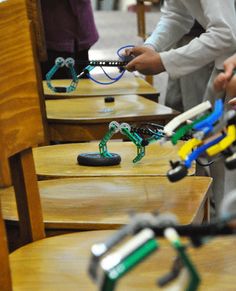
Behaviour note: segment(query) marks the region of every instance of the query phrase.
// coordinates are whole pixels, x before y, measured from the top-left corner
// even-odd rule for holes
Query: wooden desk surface
[[[101,85],[94,82],[89,79],[83,79],[79,80],[79,82],[75,91],[68,93],[56,93],[49,89],[45,81],[43,81],[43,85],[45,97],[54,99],[57,98],[72,98],[88,96],[103,96],[116,95],[127,94],[150,95],[154,95],[158,96],[158,91],[141,77],[136,77],[133,73],[125,72],[122,78],[117,82],[113,84],[109,85]],[[61,87],[69,86],[72,80],[53,80],[52,82],[53,86],[63,86]],[[95,78],[102,82],[108,82],[108,79],[102,74],[96,74]]]
[[[138,95],[120,95],[115,97],[115,102],[109,105],[105,104],[103,96],[102,97],[67,99],[53,100],[46,100],[46,104],[47,118],[49,122],[53,122],[76,123],[86,123],[109,122],[113,120],[123,121],[146,121],[155,119],[160,120],[172,118],[178,114],[178,112],[166,106],[162,105]]]
[[[131,142],[126,142],[112,141],[107,144],[109,152],[118,153],[121,157],[121,162],[119,165],[111,166],[102,166],[98,167],[84,166],[77,164],[77,157],[79,154],[91,152],[98,152],[99,150],[98,146],[99,142],[54,145],[34,148],[33,152],[36,168],[36,172],[40,179],[62,177],[111,176],[166,176],[167,171],[170,169],[169,161],[172,160],[178,160],[177,150],[184,144],[181,141],[178,145],[174,146],[169,142],[161,145],[156,142],[146,147],[146,153],[142,160],[135,164],[132,161],[137,154],[137,147]],[[195,165],[189,171],[189,175],[193,175],[195,171]]]
[[[58,229],[107,229],[116,228],[128,222],[129,213],[133,211],[137,212],[168,211],[172,212],[179,217],[180,223],[187,224],[202,221],[204,208],[208,198],[208,191],[211,184],[211,178],[205,177],[188,177],[177,183],[170,183],[166,177],[160,177],[106,177],[72,178],[41,181],[39,183],[44,219],[47,228]],[[0,190],[3,218],[14,222],[17,218],[13,188],[9,188]]]
[[[94,291],[98,290],[96,286],[89,277],[87,272],[90,256],[90,250],[92,245],[98,242],[102,242],[108,238],[114,231],[97,231],[95,232],[85,232],[58,236],[37,242],[33,244],[34,247],[30,244],[12,253],[10,257],[13,280],[13,287],[17,288],[21,287],[22,290],[42,290],[46,291],[59,290],[69,290],[73,291],[78,290]],[[191,258],[200,273],[202,280],[199,291],[231,291],[235,290],[236,280],[236,242],[235,237],[228,237],[216,238],[210,243],[199,249],[190,250]],[[138,265],[130,272],[120,279],[117,285],[117,291],[148,291],[164,290],[156,286],[155,281],[169,271],[173,260],[176,254],[166,241],[159,239],[160,249]]]
[[[48,125],[50,140],[75,142],[84,141],[99,140],[107,133],[109,123],[114,120],[120,122],[132,122],[138,124],[145,122],[157,122],[155,123],[165,124],[178,114],[178,112],[170,108],[147,99],[141,96],[135,95],[120,95],[115,97],[115,101],[113,105],[105,105],[104,97],[83,98],[52,100],[46,100],[46,108]],[[120,133],[113,137],[117,138],[124,138],[124,136]]]

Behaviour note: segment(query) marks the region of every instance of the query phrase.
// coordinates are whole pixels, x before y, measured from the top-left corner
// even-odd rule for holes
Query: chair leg
[[[10,158],[10,165],[12,176],[13,184],[18,204],[18,213],[19,219],[20,233],[22,237],[23,243],[27,243],[41,239],[45,237],[44,227],[42,215],[42,211],[41,207],[36,207],[37,205],[41,205],[39,192],[37,180],[35,170],[33,158],[32,149],[30,148]]]
[[[9,262],[8,253],[7,241],[5,227],[2,217],[1,212],[1,206],[0,208],[0,237],[3,238],[1,237],[6,238],[3,240],[2,238],[0,241],[0,260],[1,264],[0,279],[0,290],[3,291],[11,291],[12,289],[10,270],[10,266]]]

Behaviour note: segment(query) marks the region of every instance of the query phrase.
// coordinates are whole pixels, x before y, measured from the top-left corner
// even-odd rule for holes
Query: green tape
[[[195,291],[197,290],[201,280],[196,268],[195,267],[187,254],[185,250],[185,248],[182,244],[180,240],[176,240],[173,244],[173,245],[178,252],[179,255],[184,265],[188,271],[190,276],[190,281],[186,289],[186,291]]]
[[[136,265],[147,257],[156,250],[159,246],[156,240],[155,239],[151,239],[126,258],[119,264],[111,270],[105,274],[104,282],[101,290],[104,291],[110,291],[114,290],[117,280],[121,278],[123,276],[128,272],[133,269]]]
[[[176,145],[178,140],[182,138],[186,133],[194,127],[194,125],[205,119],[210,115],[208,114],[207,114],[203,116],[202,117],[197,119],[191,123],[189,124],[187,124],[178,129],[175,133],[171,138],[172,144]]]

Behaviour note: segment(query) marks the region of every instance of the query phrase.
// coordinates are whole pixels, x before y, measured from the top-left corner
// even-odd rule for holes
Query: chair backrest
[[[2,11],[1,9],[1,32],[2,40],[0,44],[1,59],[0,64],[1,68],[0,73],[0,82],[1,86],[0,91],[0,132],[1,136],[0,143],[1,150],[0,165],[0,186],[10,184],[9,177],[7,169],[8,165],[8,157],[29,147],[44,142],[44,135],[42,129],[42,122],[39,104],[38,91],[40,84],[36,82],[36,74],[34,58],[35,51],[32,50],[32,35],[30,27],[32,25],[27,21],[26,12],[25,1],[11,1],[12,4],[1,2]],[[16,9],[21,2],[21,9]]]
[[[41,0],[27,0],[26,2],[27,6],[28,17],[32,20],[34,27],[35,34],[37,46],[37,49],[39,61],[45,61],[47,58],[46,42],[44,32],[43,24],[43,20],[41,10]]]
[[[44,140],[44,144],[49,144],[48,125],[47,120],[45,103],[44,96],[42,81],[42,76],[40,62],[46,61],[47,59],[47,54],[46,41],[44,31],[44,27],[41,6],[41,0],[26,0],[28,18],[32,21],[34,34],[33,35],[32,39],[35,45],[36,49],[36,55],[35,59],[36,65],[37,77],[39,81],[38,84],[38,90],[40,97],[41,114],[42,114],[44,130],[45,139]]]
[[[21,233],[24,243],[30,242],[45,237],[39,193],[33,159],[32,152],[32,147],[44,142],[44,132],[42,121],[38,91],[38,85],[34,57],[35,51],[32,46],[32,35],[31,22],[28,20],[25,0],[12,0],[10,1],[0,1],[0,9],[1,13],[0,22],[0,52],[1,56],[0,61],[0,153],[0,187],[4,187],[9,184],[9,173],[10,173],[15,192]],[[3,225],[2,216],[0,216],[0,261],[7,257],[5,253],[6,247],[6,240],[5,231]],[[1,273],[4,265],[6,275],[8,271],[7,263],[1,263]],[[0,284],[3,277],[1,275]]]

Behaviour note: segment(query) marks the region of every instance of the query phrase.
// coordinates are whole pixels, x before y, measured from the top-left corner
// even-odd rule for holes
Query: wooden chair
[[[162,145],[155,143],[150,144],[146,149],[144,158],[136,164],[132,162],[137,153],[136,147],[132,142],[112,141],[107,143],[109,152],[116,153],[121,156],[121,164],[114,166],[105,166],[95,167],[78,165],[77,160],[77,156],[84,153],[93,152],[98,152],[98,142],[82,143],[74,143],[62,144],[51,146],[43,146],[34,148],[33,151],[36,170],[39,179],[41,180],[66,177],[88,177],[123,176],[127,177],[138,176],[161,176],[166,177],[166,173],[170,169],[169,160],[178,160],[178,149],[184,144],[181,142],[175,146],[168,142],[168,143]],[[187,173],[191,176],[195,174],[195,165]]]
[[[81,79],[78,84],[75,90],[71,92],[67,93],[59,93],[55,92],[48,88],[46,81],[43,81],[44,94],[46,99],[59,99],[85,97],[89,97],[100,96],[105,97],[105,96],[128,95],[141,95],[148,98],[152,99],[157,102],[158,100],[158,93],[156,89],[142,78],[134,75],[134,74],[129,72],[125,72],[123,76],[119,81],[112,84],[108,86],[98,84],[89,79]],[[53,86],[62,87],[66,87],[70,85],[71,80],[52,80]],[[103,82],[107,82],[107,77],[100,73],[96,73],[94,77],[98,80]]]
[[[21,233],[25,243],[42,240],[42,241],[35,244],[30,244],[27,254],[37,249],[38,243],[47,249],[49,255],[51,246],[44,238],[45,236],[42,212],[32,153],[32,146],[42,142],[44,137],[39,102],[35,70],[32,49],[29,49],[31,36],[29,27],[30,25],[26,16],[26,8],[24,0],[13,0],[0,2],[1,16],[0,20],[1,30],[0,34],[2,38],[0,46],[1,56],[0,87],[0,132],[1,136],[0,143],[1,154],[0,159],[0,167],[1,187],[3,187],[7,176],[6,171],[11,173],[16,196],[18,214]],[[21,272],[16,265],[18,264],[21,270],[21,263],[14,261],[9,262],[9,256],[6,243],[7,241],[2,215],[0,209],[0,258],[1,262],[0,283],[0,290],[5,291],[21,288],[25,281],[30,282],[30,288],[28,285],[28,290],[46,290],[47,286],[43,287],[42,280],[35,282],[28,280],[29,276],[27,272],[18,276],[17,274]],[[43,268],[47,275],[50,273],[50,268]],[[38,266],[30,264],[33,268]],[[40,255],[39,249],[36,253]],[[79,242],[75,240],[75,245]],[[20,282],[16,281],[20,278]],[[68,281],[72,280],[68,277]],[[22,258],[24,261],[24,254]]]
[[[92,291],[97,290],[95,285],[89,277],[87,271],[90,255],[90,249],[93,244],[106,240],[112,233],[109,231],[96,231],[94,232],[86,232],[78,234],[69,234],[42,240],[24,247],[11,254],[10,259],[13,286],[14,290],[40,290],[44,291],[61,290],[71,290],[69,291],[81,290]],[[201,276],[201,284],[199,290],[234,290],[236,282],[235,272],[236,272],[235,237],[222,237],[213,240],[201,248],[191,250],[190,255],[191,258]],[[126,290],[132,291],[161,290],[156,284],[156,280],[169,271],[174,257],[176,254],[167,242],[159,239],[160,249],[121,279],[117,286],[117,291]],[[2,266],[6,269],[6,264],[1,260]],[[0,278],[3,274],[3,268],[1,268]],[[6,287],[3,291],[12,289]]]
[[[33,25],[34,29],[35,37],[37,45],[37,52],[38,58],[40,61],[44,61],[47,59],[47,55],[46,44],[43,26],[43,20],[41,10],[41,1],[39,0],[28,0],[26,1],[27,9],[27,13],[30,20],[32,20]]]
[[[1,38],[0,49],[1,53],[0,90],[0,132],[1,136],[0,145],[1,152],[0,161],[1,190],[4,194],[5,171],[11,171],[20,222],[21,234],[24,239],[24,243],[33,242],[28,244],[9,255],[6,242],[6,235],[1,213],[7,210],[4,204],[6,200],[1,197],[0,226],[0,258],[1,262],[0,283],[0,290],[4,291],[17,290],[41,290],[45,291],[54,290],[94,290],[94,286],[87,275],[87,267],[90,247],[96,242],[104,239],[112,233],[108,231],[100,231],[77,233],[54,237],[45,239],[44,223],[42,217],[42,211],[32,155],[32,146],[42,142],[44,135],[40,111],[36,77],[32,51],[29,47],[31,43],[29,25],[26,15],[25,0],[12,0],[0,2],[1,15],[0,22],[1,29],[0,34]],[[208,188],[210,183],[208,179],[200,181],[201,187],[195,190],[203,193]],[[97,191],[97,182],[89,179],[86,184],[92,190]],[[54,195],[58,196],[59,184],[61,180],[57,180],[54,190]],[[88,191],[83,203],[89,200],[93,200],[93,195]],[[149,187],[154,189],[155,185],[149,183],[153,180],[147,180],[143,188]],[[205,192],[198,201],[200,207],[206,198]],[[99,203],[93,205],[93,211],[99,223],[96,211]],[[132,203],[128,197],[124,197],[123,204]],[[76,184],[79,193],[79,182],[74,179],[74,188]],[[47,196],[51,193],[47,192],[45,202],[51,204]],[[70,186],[65,185],[65,193],[70,190]],[[193,203],[193,195],[189,201],[189,208]],[[65,196],[61,196],[61,204],[64,204]],[[117,186],[111,179],[109,185]],[[120,185],[124,186],[125,180],[121,180]],[[146,211],[154,209],[152,204]],[[192,187],[193,179],[187,187]],[[136,284],[131,289],[137,290]],[[184,207],[185,215],[188,208]],[[111,214],[115,208],[110,208]],[[147,188],[144,195],[148,195]],[[140,206],[140,211],[145,210]],[[116,199],[116,205],[120,205]],[[71,204],[76,201],[72,199]],[[194,216],[198,213],[196,209]],[[140,179],[136,179],[135,184]],[[177,196],[172,198],[176,200]]]
[[[68,142],[76,142],[96,140],[100,140],[107,133],[109,123],[114,120],[120,123],[125,122],[138,125],[147,122],[152,122],[160,124],[165,124],[178,114],[178,112],[170,108],[147,99],[141,96],[135,95],[125,95],[121,96],[115,96],[115,102],[109,103],[104,103],[104,97],[99,97],[52,100],[46,100],[46,108],[49,136],[51,141]],[[113,138],[120,139],[124,139],[124,135],[117,133]]]
[[[43,24],[43,20],[41,10],[41,0],[26,0],[27,15],[30,21],[31,21],[31,25],[32,33],[31,32],[32,41],[36,44],[34,48],[34,57],[36,69],[37,79],[39,80],[38,85],[38,93],[40,96],[40,103],[42,119],[43,123],[44,134],[44,138],[43,145],[49,144],[48,127],[46,116],[46,109],[45,105],[43,89],[42,85],[42,79],[40,65],[39,61],[45,61],[47,58],[46,42],[44,33]]]
[[[39,186],[43,207],[44,220],[49,234],[59,232],[86,229],[105,229],[116,228],[128,222],[130,211],[152,211],[156,209],[173,211],[177,214],[182,213],[182,222],[186,224],[196,221],[203,221],[204,211],[208,204],[208,190],[212,179],[190,177],[184,181],[185,193],[179,191],[180,187],[176,184],[171,184],[163,177],[128,177],[96,177],[43,181],[37,184],[32,154],[32,147],[43,142],[43,129],[40,111],[38,91],[30,31],[25,9],[24,0],[13,0],[1,2],[0,34],[1,40],[0,49],[2,57],[0,61],[0,108],[1,160],[0,165],[1,189],[0,193],[3,216],[9,223],[18,223],[19,218],[20,236],[20,244],[44,235],[43,224],[37,221],[42,219],[41,207],[35,205],[39,203],[38,190]],[[5,186],[9,184],[8,180],[10,169],[11,169],[14,188]],[[26,202],[30,203],[28,208],[23,207]],[[31,228],[36,229],[36,234],[32,232]],[[183,203],[187,203],[182,212]],[[16,203],[14,198],[16,193]]]
[[[46,115],[49,139],[52,141],[67,142],[81,142],[101,139],[107,131],[108,125],[111,121],[139,123],[145,122],[156,122],[161,124],[165,124],[171,119],[179,113],[166,106],[157,103],[158,99],[156,90],[142,78],[135,77],[132,73],[126,73],[123,78],[113,85],[106,86],[95,83],[88,79],[84,79],[80,80],[78,86],[75,91],[68,93],[56,93],[48,88],[45,81],[43,83],[45,97]],[[69,80],[53,80],[54,85],[59,87],[68,85]],[[108,96],[113,96],[115,101],[107,105],[103,100]],[[124,138],[120,134],[115,138]]]

